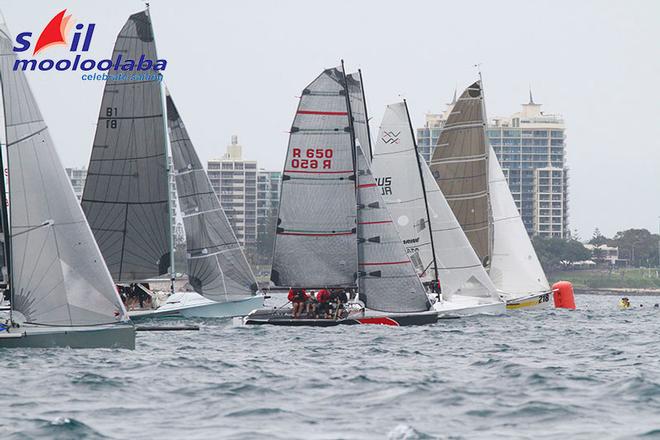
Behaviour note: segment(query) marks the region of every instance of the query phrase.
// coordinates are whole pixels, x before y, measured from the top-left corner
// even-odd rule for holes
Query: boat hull
[[[540,309],[549,308],[551,305],[550,292],[545,293],[535,294],[516,298],[506,299],[506,306],[507,310],[528,309]]]
[[[118,324],[77,327],[58,327],[36,326],[25,324],[17,328],[12,328],[7,331],[0,332],[0,348],[52,348],[63,347],[80,349],[103,348],[114,348],[135,349],[135,327],[130,324]]]
[[[246,316],[253,310],[263,307],[264,297],[259,295],[244,299],[221,303],[212,301],[202,297],[194,292],[186,292],[185,295],[190,298],[183,298],[183,300],[171,303],[166,303],[157,309],[147,310],[128,311],[129,317],[133,320],[161,318],[225,318],[241,316]]]
[[[314,319],[302,318],[292,319],[290,313],[290,309],[285,310],[273,309],[262,309],[254,311],[244,318],[243,323],[249,325],[303,326],[318,327],[332,327],[340,325],[378,325],[401,326],[426,325],[436,323],[438,319],[438,315],[435,311],[417,313],[387,314],[359,314],[342,319]]]
[[[506,303],[502,301],[489,303],[482,303],[476,298],[470,298],[463,301],[455,301],[451,300],[438,302],[433,307],[434,309],[439,315],[468,316],[484,314],[493,315],[497,315],[504,314],[507,309]]]

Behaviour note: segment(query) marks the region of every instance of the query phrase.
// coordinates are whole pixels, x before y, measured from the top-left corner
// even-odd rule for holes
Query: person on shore
[[[303,311],[305,307],[308,296],[305,289],[299,288],[290,288],[288,294],[288,299],[292,304],[292,316],[294,319],[298,318]]]

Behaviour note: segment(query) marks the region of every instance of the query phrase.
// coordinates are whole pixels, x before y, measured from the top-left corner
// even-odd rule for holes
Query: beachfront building
[[[237,136],[233,135],[225,153],[220,159],[212,159],[208,161],[207,166],[208,176],[240,244],[244,246],[255,243],[257,239],[257,161],[251,160],[243,160],[242,155],[242,147],[238,142]]]
[[[530,91],[529,102],[522,105],[521,111],[508,117],[493,117],[488,125],[487,134],[505,175],[524,224],[529,234],[550,237],[569,237],[568,212],[568,169],[566,165],[565,142],[565,128],[562,116],[541,112],[541,104],[535,103]],[[443,114],[427,113],[424,127],[417,129],[418,146],[422,155],[429,162],[443,126],[453,107],[454,99]]]
[[[70,168],[65,168],[66,173],[69,178],[75,194],[79,202],[81,199],[85,184],[87,172],[87,167],[72,167]]]

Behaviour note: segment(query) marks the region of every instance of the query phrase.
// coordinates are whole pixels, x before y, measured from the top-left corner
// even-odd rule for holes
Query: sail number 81
[[[118,113],[116,107],[107,107],[106,110],[106,117],[110,119],[106,119],[106,128],[110,128],[115,129],[117,128],[117,119],[113,119],[112,116],[116,117]]]
[[[291,168],[314,169],[330,169],[332,165],[333,150],[330,148],[312,148],[304,150],[297,148],[293,148],[292,153]]]

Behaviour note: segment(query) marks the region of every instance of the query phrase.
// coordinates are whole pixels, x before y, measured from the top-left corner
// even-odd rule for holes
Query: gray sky
[[[372,130],[377,130],[385,105],[407,97],[415,126],[423,126],[424,113],[443,111],[456,86],[461,89],[476,78],[475,63],[482,63],[489,116],[512,114],[526,101],[529,83],[545,112],[563,114],[567,127],[568,164],[570,168],[570,225],[586,239],[597,225],[606,236],[628,227],[645,227],[657,232],[660,213],[660,68],[660,1],[485,1],[481,2],[401,1],[222,1],[218,2],[151,0],[151,9],[160,57],[168,60],[166,80],[202,160],[220,156],[233,133],[238,135],[246,158],[258,160],[261,167],[281,169],[298,94],[323,68],[335,66],[343,56],[348,70],[363,69]],[[81,81],[79,72],[32,72],[28,76],[65,166],[87,165],[104,83]],[[38,31],[63,7],[80,23],[97,23],[89,57],[109,58],[116,35],[130,14],[144,8],[138,0],[98,2],[72,0],[64,2],[0,1],[0,5],[11,32]],[[46,50],[42,56],[57,59],[70,54],[60,47]]]

